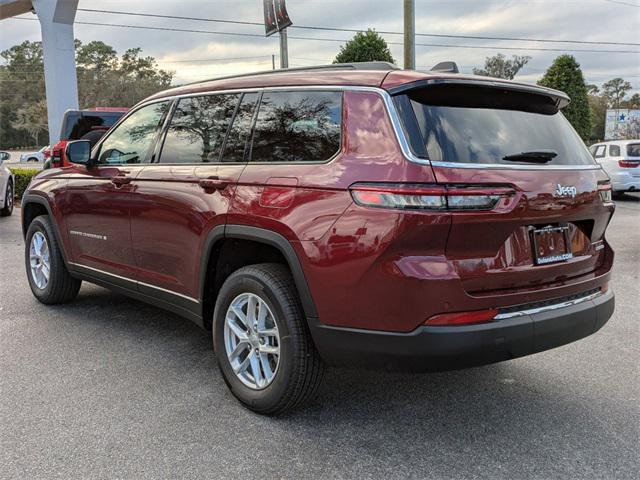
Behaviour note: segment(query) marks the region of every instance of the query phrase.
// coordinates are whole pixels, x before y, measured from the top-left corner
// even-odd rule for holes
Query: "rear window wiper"
[[[546,163],[550,161],[558,155],[556,151],[550,150],[538,150],[534,151],[528,151],[504,156],[502,160],[511,161],[515,161],[537,163]]]

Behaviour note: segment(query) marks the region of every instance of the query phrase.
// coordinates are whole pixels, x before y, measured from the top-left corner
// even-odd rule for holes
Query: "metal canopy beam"
[[[78,4],[78,0],[31,0],[40,22],[42,37],[45,80],[48,115],[49,136],[50,146],[56,145],[60,138],[61,124],[65,111],[69,109],[78,109],[78,95],[73,25]]]

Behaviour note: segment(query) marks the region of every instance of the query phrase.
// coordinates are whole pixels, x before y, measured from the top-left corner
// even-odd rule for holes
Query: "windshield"
[[[525,152],[547,152],[544,165],[577,165],[594,164],[594,160],[584,144],[564,116],[552,105],[535,95],[518,95],[501,90],[488,91],[482,88],[473,93],[470,86],[466,92],[448,92],[442,88],[436,93],[414,95],[410,93],[403,108],[398,109],[403,117],[409,112],[413,113],[414,128],[405,128],[410,135],[418,136],[421,148],[415,153],[435,161],[471,164],[500,164],[509,165],[526,164],[527,156],[519,155]],[[414,138],[412,145],[417,144]]]

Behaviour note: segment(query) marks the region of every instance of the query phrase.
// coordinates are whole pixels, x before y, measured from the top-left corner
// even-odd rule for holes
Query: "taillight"
[[[599,182],[597,186],[600,197],[603,203],[612,203],[612,189],[610,181],[606,180],[608,181]]]
[[[489,309],[485,310],[441,314],[430,317],[425,323],[425,325],[432,326],[452,326],[469,325],[490,322],[498,313],[498,309]]]
[[[635,168],[639,166],[640,166],[640,161],[636,160],[620,160],[619,159],[618,164],[621,168]]]
[[[350,190],[354,201],[359,205],[371,207],[416,210],[492,210],[504,198],[510,197],[516,193],[513,189],[502,187],[486,187],[455,185],[437,186],[417,184],[358,183],[353,185]]]

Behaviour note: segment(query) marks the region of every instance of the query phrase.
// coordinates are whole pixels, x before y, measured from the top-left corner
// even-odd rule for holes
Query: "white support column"
[[[48,114],[49,139],[51,147],[59,141],[62,120],[64,112],[69,109],[78,109],[78,96],[73,25],[78,4],[78,0],[31,0],[37,14],[41,27],[44,61],[45,82]]]

